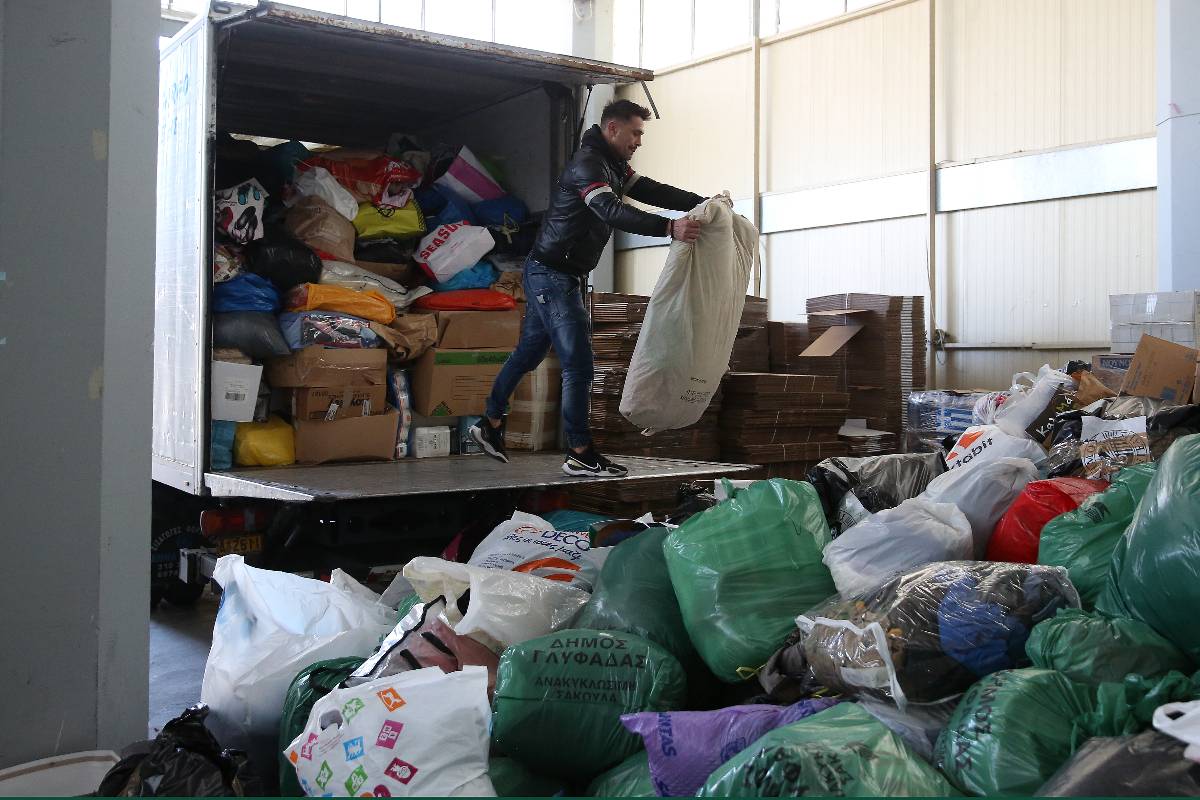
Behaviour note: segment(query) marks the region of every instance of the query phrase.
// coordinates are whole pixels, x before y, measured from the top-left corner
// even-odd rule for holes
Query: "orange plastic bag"
[[[395,308],[385,296],[374,290],[359,291],[339,286],[307,283],[297,286],[290,291],[286,298],[286,305],[289,311],[329,311],[351,315],[386,325],[392,322],[396,315]]]

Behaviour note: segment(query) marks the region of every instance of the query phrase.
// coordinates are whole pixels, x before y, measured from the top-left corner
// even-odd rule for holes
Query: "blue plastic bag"
[[[274,312],[279,310],[281,306],[280,295],[272,283],[259,275],[248,272],[244,272],[233,278],[213,286],[212,309],[216,313],[244,311]]]
[[[471,208],[478,220],[478,224],[489,226],[501,226],[507,224],[519,224],[525,221],[529,215],[529,209],[520,199],[512,195],[504,196],[475,204]]]
[[[414,190],[414,197],[426,220],[428,230],[432,231],[444,224],[460,222],[464,220],[473,225],[477,224],[476,216],[468,204],[452,192],[440,187]]]
[[[471,267],[459,272],[447,281],[439,283],[435,282],[432,287],[435,292],[488,288],[499,279],[499,273],[491,263],[486,261],[482,261]]]

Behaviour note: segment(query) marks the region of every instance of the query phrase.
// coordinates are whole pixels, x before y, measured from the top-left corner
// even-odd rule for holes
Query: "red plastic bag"
[[[1036,564],[1041,533],[1045,524],[1058,515],[1077,509],[1082,502],[1093,494],[1108,489],[1108,481],[1067,477],[1030,482],[997,524],[988,546],[986,557],[988,561]]]
[[[513,297],[490,289],[472,289],[432,293],[418,298],[413,304],[414,309],[432,311],[469,310],[501,311],[514,309],[516,304]]]
[[[375,152],[344,149],[332,151],[306,159],[296,167],[302,171],[311,166],[324,168],[359,201],[388,205],[389,190],[402,201],[398,205],[406,204],[408,197],[400,193],[401,189],[417,186],[422,178],[422,174],[408,163]]]

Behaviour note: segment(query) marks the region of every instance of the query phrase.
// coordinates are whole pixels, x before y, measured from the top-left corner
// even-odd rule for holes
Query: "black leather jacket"
[[[594,269],[614,228],[642,235],[659,237],[669,235],[670,219],[649,213],[622,202],[624,196],[658,207],[682,211],[690,210],[705,199],[698,195],[640,176],[623,160],[613,153],[598,126],[594,125],[584,135],[580,146],[561,175],[532,250],[533,258],[558,271],[582,277]]]

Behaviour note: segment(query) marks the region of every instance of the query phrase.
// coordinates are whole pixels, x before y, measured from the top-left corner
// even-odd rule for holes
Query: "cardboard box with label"
[[[386,397],[387,391],[384,385],[369,386],[323,387],[296,388],[292,390],[291,414],[294,420],[318,421],[343,419],[353,416],[365,416],[382,414],[387,410]]]
[[[520,332],[520,315],[518,311],[500,312],[461,311],[457,312],[438,312],[439,341],[437,346],[425,353],[411,370],[412,391],[415,412],[432,417],[450,417],[485,414],[486,400],[496,376],[516,345]]]
[[[310,346],[285,357],[269,360],[266,369],[266,380],[274,388],[282,388],[386,385],[387,352],[382,349],[341,349]]]
[[[213,361],[211,365],[211,417],[213,421],[249,422],[253,420],[263,368],[259,366],[221,361]]]
[[[1198,350],[1148,335],[1142,335],[1121,389],[1121,395],[1161,398],[1169,403],[1180,405],[1188,403],[1196,387]]]
[[[561,365],[557,358],[550,356],[522,379],[512,397],[507,421],[505,441],[506,447],[513,450],[539,451],[556,449],[558,445],[558,436],[561,417]]]
[[[398,411],[389,408],[382,414],[367,416],[355,416],[329,421],[311,421],[298,419],[294,421],[296,462],[303,464],[318,464],[337,461],[390,460],[395,458],[396,440],[400,417]]]

